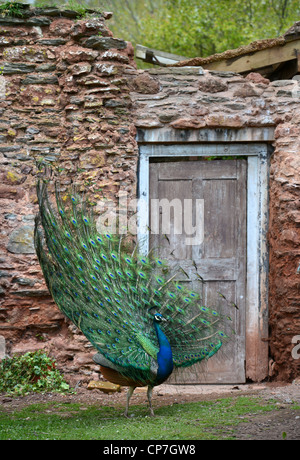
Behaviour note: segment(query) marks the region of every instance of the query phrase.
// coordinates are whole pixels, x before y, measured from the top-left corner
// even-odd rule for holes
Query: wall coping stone
[[[33,7],[29,4],[21,3],[14,2],[14,5],[19,7],[19,9],[23,11],[20,13],[20,17],[14,17],[7,15],[3,17],[0,16],[0,21],[3,20],[11,21],[14,24],[26,23],[29,26],[31,21],[29,18],[33,18],[33,21],[36,16],[48,16],[56,18],[59,17],[64,17],[70,19],[78,19],[86,15],[92,15],[100,17],[107,20],[113,15],[109,12],[100,12],[99,10],[84,8],[83,13],[73,10],[69,9],[65,9],[62,7]],[[49,20],[48,24],[51,22]]]

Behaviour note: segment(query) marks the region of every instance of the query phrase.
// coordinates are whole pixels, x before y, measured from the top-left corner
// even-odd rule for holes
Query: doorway
[[[238,309],[230,312],[236,332],[236,339],[224,352],[211,358],[205,366],[200,363],[197,368],[186,369],[182,374],[176,377],[176,383],[244,383],[248,377],[256,381],[263,379],[267,372],[268,350],[266,341],[268,325],[267,308],[267,248],[266,244],[267,214],[268,150],[265,144],[236,144],[226,145],[226,151],[223,144],[151,145],[140,145],[139,191],[141,204],[138,219],[139,237],[144,253],[153,247],[160,247],[160,256],[168,259],[171,265],[181,266],[187,276],[183,276],[181,281],[189,284],[200,293],[204,304],[213,304],[220,292],[237,305]],[[196,231],[198,214],[203,216],[203,239],[200,231],[195,244],[185,244],[192,239],[191,229]],[[151,220],[158,208],[159,214],[155,224],[156,232],[142,231],[146,227],[151,229]],[[177,219],[174,212],[175,200],[181,203],[182,219]],[[163,219],[167,213],[170,220],[169,236],[163,230]],[[187,202],[190,206],[192,218],[185,218]],[[195,266],[204,282],[199,283],[195,271]],[[169,207],[157,206],[163,200]],[[190,227],[184,225],[189,222]]]

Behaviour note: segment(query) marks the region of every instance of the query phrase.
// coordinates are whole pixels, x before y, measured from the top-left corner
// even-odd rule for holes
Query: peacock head
[[[151,306],[148,310],[148,311],[151,315],[153,312],[153,319],[155,323],[159,323],[166,322],[167,320],[162,314],[157,312],[154,306]]]
[[[162,322],[166,322],[168,320],[161,314],[156,312],[154,315],[154,321],[158,323]]]

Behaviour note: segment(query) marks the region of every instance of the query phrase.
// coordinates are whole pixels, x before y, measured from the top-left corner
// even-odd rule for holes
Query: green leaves
[[[0,6],[0,16],[5,17],[5,16],[16,17],[22,17],[23,15],[23,9],[26,7],[23,4],[15,1],[9,1],[2,3]]]
[[[282,34],[299,19],[300,5],[298,0],[249,0],[245,3],[238,0],[129,0],[125,2],[121,0],[103,0],[102,5],[115,14],[109,24],[115,36],[131,41],[134,45],[138,43],[148,47],[188,57],[204,57],[238,47],[259,39],[274,38]],[[89,0],[89,6],[96,5],[96,0]]]
[[[129,41],[134,45],[138,44],[187,57],[205,57],[244,45],[256,40],[276,37],[282,34],[299,19],[300,5],[298,0],[248,0],[244,2],[236,0],[109,0],[79,0],[69,0],[68,7],[78,12],[79,17],[86,13],[85,8],[99,8],[103,11],[112,11],[113,15],[108,25],[116,37]],[[0,13],[17,17],[22,15],[22,5],[17,2],[6,1],[0,7]],[[64,5],[64,0],[39,0],[35,6]],[[147,65],[139,61],[141,67]]]
[[[29,352],[22,355],[11,358],[5,358],[0,365],[0,392],[6,393],[12,395],[23,395],[32,392],[63,392],[69,390],[69,385],[67,384],[57,368],[54,361],[43,351],[40,350],[36,352]]]

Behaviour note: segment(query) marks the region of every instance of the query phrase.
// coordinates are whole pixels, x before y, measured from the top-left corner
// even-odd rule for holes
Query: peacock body
[[[47,189],[47,181],[39,180],[37,188],[39,210],[35,225],[35,248],[48,288],[59,309],[77,326],[97,350],[94,360],[100,367],[103,376],[109,381],[129,387],[125,416],[128,415],[129,400],[135,387],[147,385],[150,410],[152,416],[151,396],[153,387],[164,382],[176,368],[190,366],[214,355],[229,337],[227,327],[230,323],[230,317],[224,317],[215,309],[202,305],[198,294],[186,289],[169,274],[167,263],[151,252],[147,255],[140,254],[137,246],[130,253],[124,247],[121,235],[98,234],[95,220],[92,214],[87,208],[85,200],[71,191],[67,200],[63,201],[56,187],[56,205],[51,204]]]

